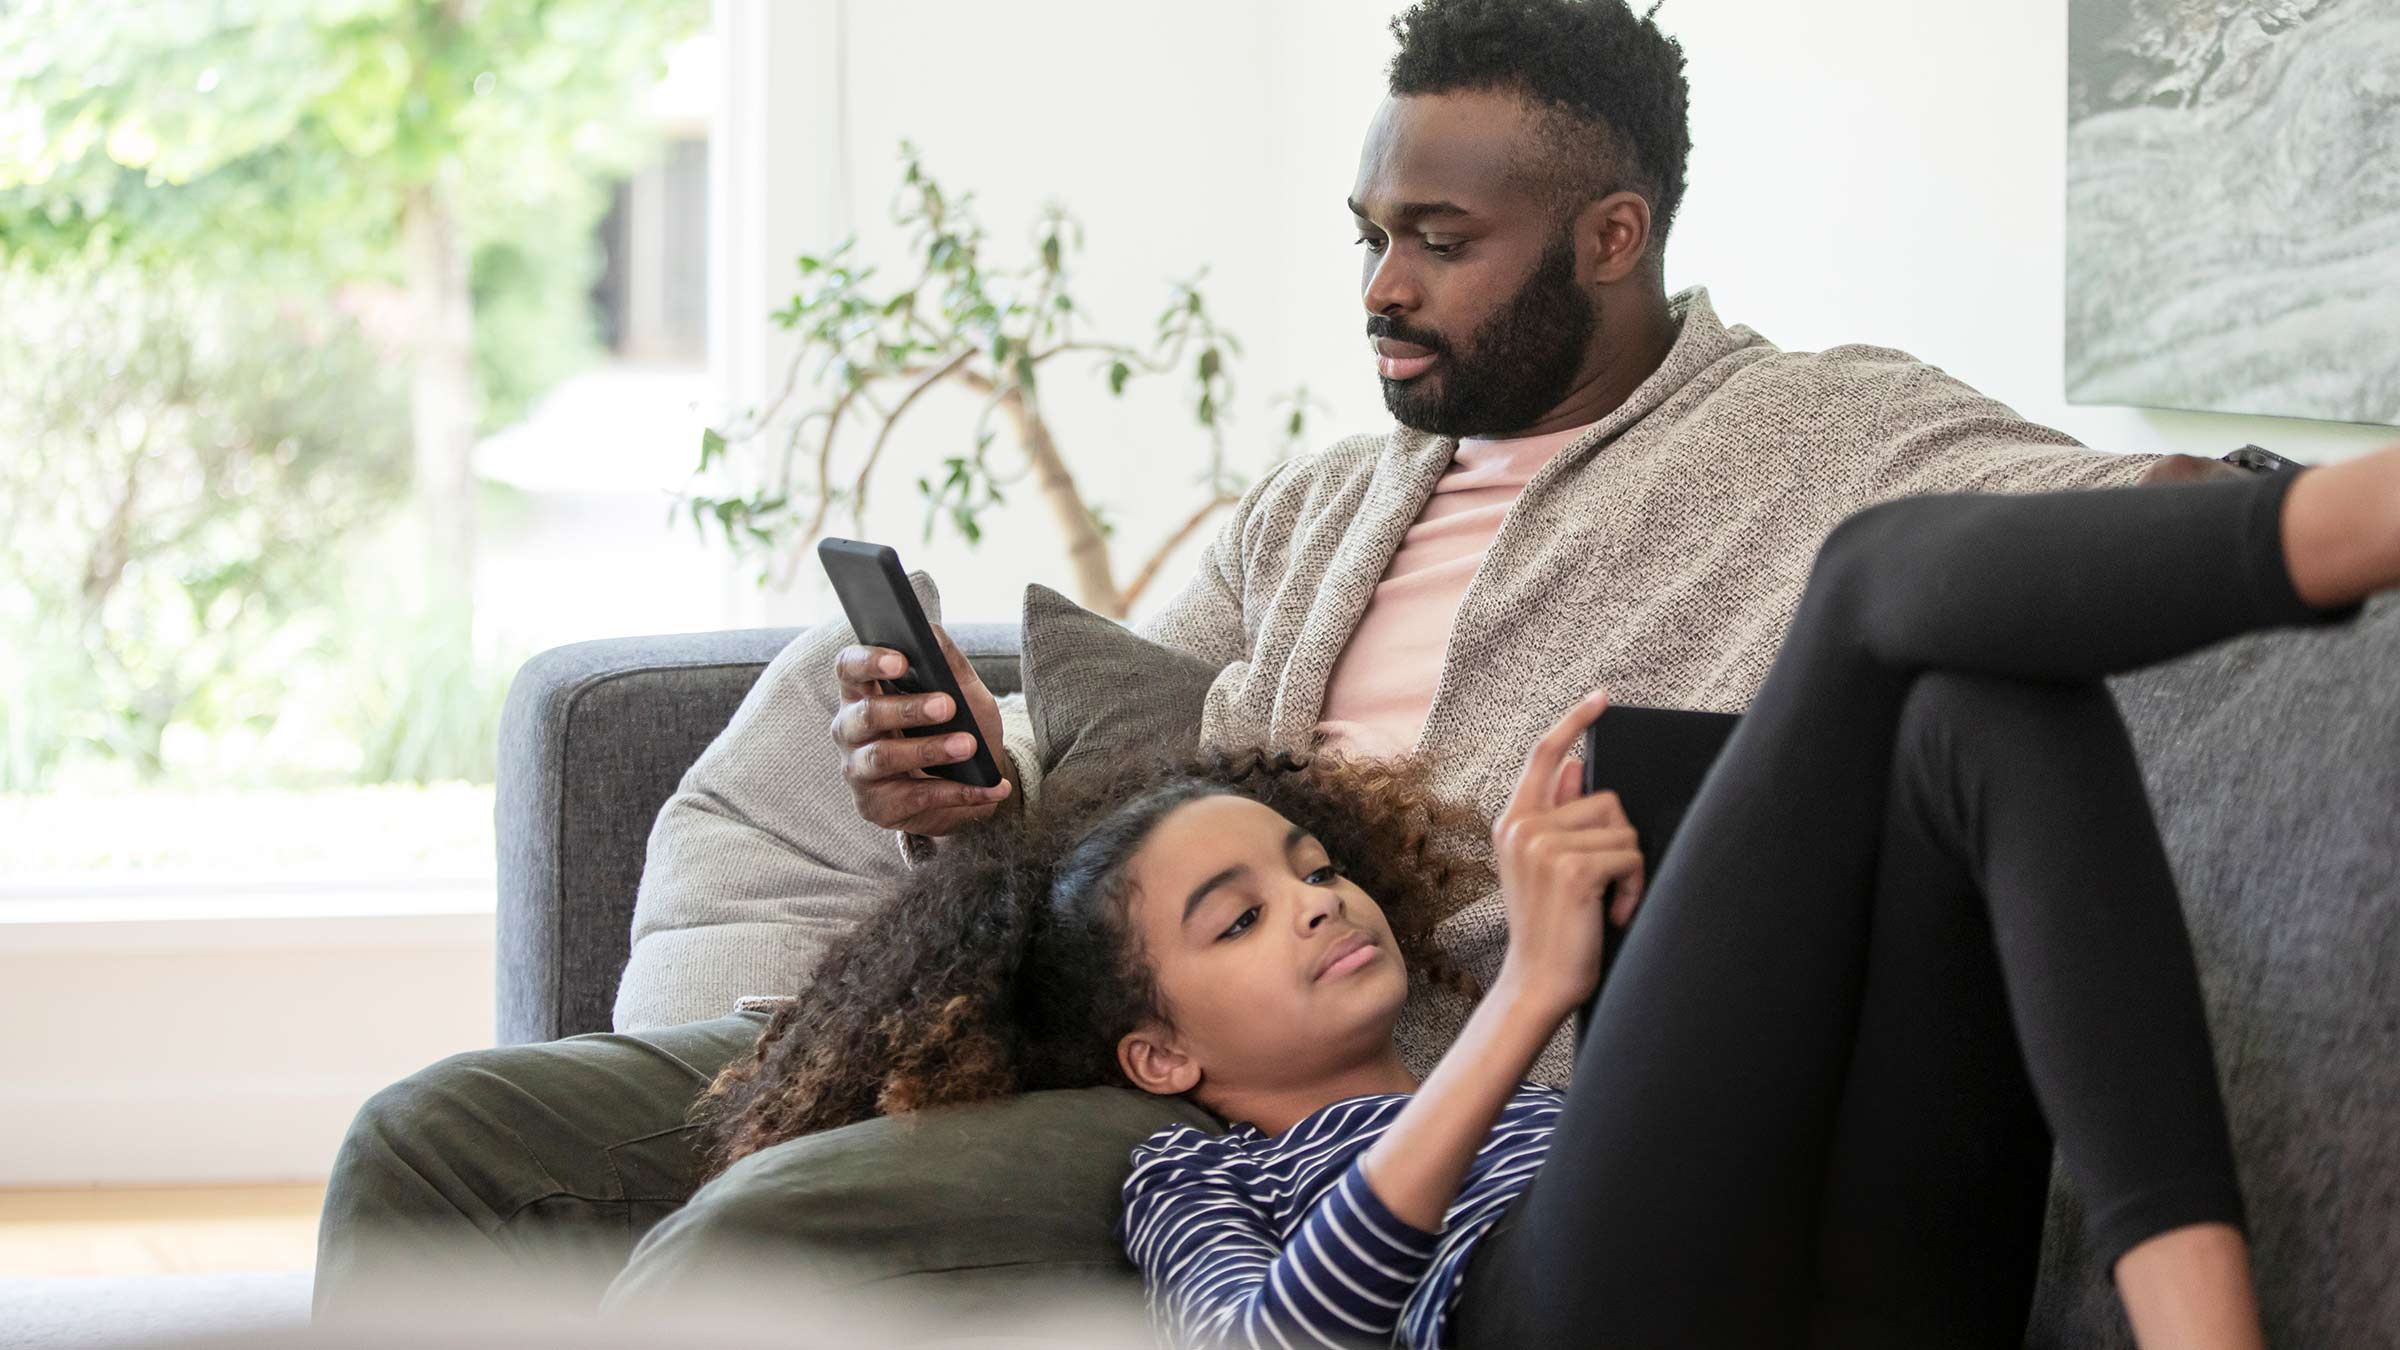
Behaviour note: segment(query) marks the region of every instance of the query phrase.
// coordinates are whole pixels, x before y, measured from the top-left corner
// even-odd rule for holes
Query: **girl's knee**
[[[1813,627],[1831,626],[1853,634],[1871,650],[1878,650],[1877,629],[1900,608],[1898,587],[1907,583],[1909,541],[1921,533],[1920,513],[1928,508],[1928,498],[1901,498],[1875,503],[1843,517],[1821,542],[1813,560],[1800,610]]]
[[[1943,737],[1996,738],[2014,744],[2051,735],[2087,736],[2095,726],[2118,717],[2113,699],[2100,682],[2039,681],[1967,671],[1933,670],[1918,674],[1902,707],[1900,724],[1903,740],[1935,732]]]

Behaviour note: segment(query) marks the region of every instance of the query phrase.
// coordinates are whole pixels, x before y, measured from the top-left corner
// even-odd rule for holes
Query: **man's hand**
[[[941,724],[953,714],[947,694],[886,695],[876,681],[899,678],[907,668],[906,656],[890,648],[856,645],[845,648],[835,661],[842,701],[830,727],[843,756],[843,773],[863,818],[883,827],[936,838],[994,814],[1015,791],[1013,766],[1004,750],[997,701],[939,624],[931,628],[985,743],[1003,773],[1003,783],[983,789],[929,774],[926,767],[971,759],[974,741],[966,735],[909,737],[903,728]]]
[[[2249,476],[2250,471],[2224,461],[2183,454],[2169,454],[2150,467],[2136,483],[2142,485],[2165,483],[2199,481],[2222,477]]]

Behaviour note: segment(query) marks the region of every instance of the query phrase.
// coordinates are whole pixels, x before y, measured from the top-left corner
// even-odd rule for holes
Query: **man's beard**
[[[1598,320],[1597,303],[1575,285],[1572,232],[1560,231],[1520,290],[1472,334],[1464,347],[1430,344],[1443,358],[1414,380],[1380,379],[1387,409],[1401,425],[1448,437],[1507,435],[1530,426],[1565,400],[1581,368],[1587,344]],[[1379,317],[1369,322],[1369,336],[1415,342]]]

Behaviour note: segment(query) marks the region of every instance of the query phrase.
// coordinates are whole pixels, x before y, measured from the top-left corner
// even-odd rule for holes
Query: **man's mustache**
[[[1423,348],[1430,352],[1439,353],[1446,351],[1446,345],[1436,336],[1399,328],[1388,320],[1379,316],[1367,322],[1367,336],[1371,339],[1388,339]]]

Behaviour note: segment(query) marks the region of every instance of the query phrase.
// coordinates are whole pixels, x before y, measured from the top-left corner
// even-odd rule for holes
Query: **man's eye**
[[[1436,255],[1446,257],[1453,255],[1464,244],[1457,243],[1438,245],[1428,242],[1425,246],[1427,251]],[[1365,246],[1371,254],[1381,253],[1381,240],[1368,237],[1360,237],[1353,242],[1359,245]]]
[[[1260,907],[1253,906],[1243,912],[1221,936],[1220,940],[1238,935],[1252,925],[1252,920],[1260,911]]]
[[[1326,885],[1342,874],[1336,864],[1328,863],[1306,874],[1303,880],[1312,885]]]

